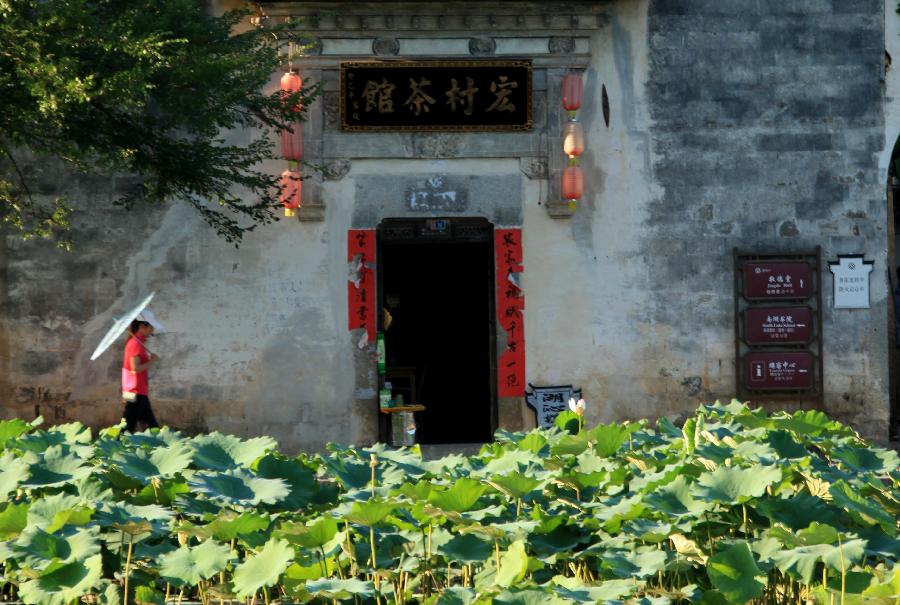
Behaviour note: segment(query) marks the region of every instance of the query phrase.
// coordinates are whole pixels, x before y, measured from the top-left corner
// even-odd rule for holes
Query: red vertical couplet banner
[[[348,261],[351,265],[351,275],[348,285],[348,329],[353,330],[365,327],[370,343],[376,339],[376,300],[374,266],[375,260],[376,240],[375,229],[362,229],[356,230],[350,229],[348,233]]]
[[[522,239],[521,229],[496,229],[495,235],[496,279],[496,293],[498,320],[502,328],[506,333],[506,347],[501,353],[498,364],[498,397],[524,397],[526,384],[525,373],[525,346],[523,313],[525,305],[524,295],[521,288],[521,274],[523,270]]]

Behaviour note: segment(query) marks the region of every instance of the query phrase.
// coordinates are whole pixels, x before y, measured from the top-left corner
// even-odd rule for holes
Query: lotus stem
[[[844,605],[845,597],[845,578],[846,580],[845,565],[842,544],[840,533],[838,533],[839,552],[841,560],[841,583],[840,604]]]
[[[129,533],[129,542],[126,561],[125,571],[123,605],[128,605],[129,578],[131,561],[133,550],[133,536]]]
[[[177,605],[181,605],[183,599],[184,589],[180,589],[179,594],[177,600]]]
[[[499,545],[499,541],[495,539],[495,550],[496,572],[499,576],[501,565],[500,552]]]
[[[262,589],[264,597],[265,605],[269,605],[269,596],[267,590],[267,589],[264,585]]]

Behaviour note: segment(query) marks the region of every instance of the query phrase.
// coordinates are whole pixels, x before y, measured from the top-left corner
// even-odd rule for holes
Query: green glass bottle
[[[385,340],[383,331],[377,333],[376,343],[377,365],[378,373],[383,375],[386,371],[386,359]]]

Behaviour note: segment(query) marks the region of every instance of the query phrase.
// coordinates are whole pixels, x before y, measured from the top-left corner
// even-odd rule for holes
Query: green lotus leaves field
[[[44,605],[187,602],[409,604],[452,605],[489,604],[681,603],[900,604],[900,460],[895,452],[871,446],[846,427],[815,411],[768,414],[737,403],[717,403],[699,408],[681,427],[667,420],[582,427],[580,418],[566,411],[553,429],[518,433],[502,431],[476,455],[424,461],[417,449],[330,447],[327,455],[282,456],[271,438],[242,439],[217,433],[190,437],[167,428],[130,436],[114,426],[95,436],[78,423],[43,429],[21,420],[0,421],[0,557],[3,573],[0,598]]]

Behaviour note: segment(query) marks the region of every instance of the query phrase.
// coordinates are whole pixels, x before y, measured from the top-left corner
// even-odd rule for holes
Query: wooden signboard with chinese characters
[[[812,389],[813,383],[815,358],[812,353],[806,350],[799,351],[756,351],[746,354],[744,358],[747,385],[756,390]]]
[[[789,344],[806,344],[812,339],[813,331],[813,312],[809,306],[794,306],[792,307],[761,307],[749,308],[744,311],[744,338],[749,345]]]
[[[533,125],[532,102],[532,65],[530,61],[461,60],[457,61],[405,61],[345,62],[341,64],[340,81],[341,128],[346,131],[529,131]]]
[[[823,401],[823,338],[822,334],[821,249],[807,253],[755,253],[734,251],[735,351],[736,391],[740,399],[758,404],[777,401],[781,407],[790,400],[802,407],[809,405],[820,407]]]

